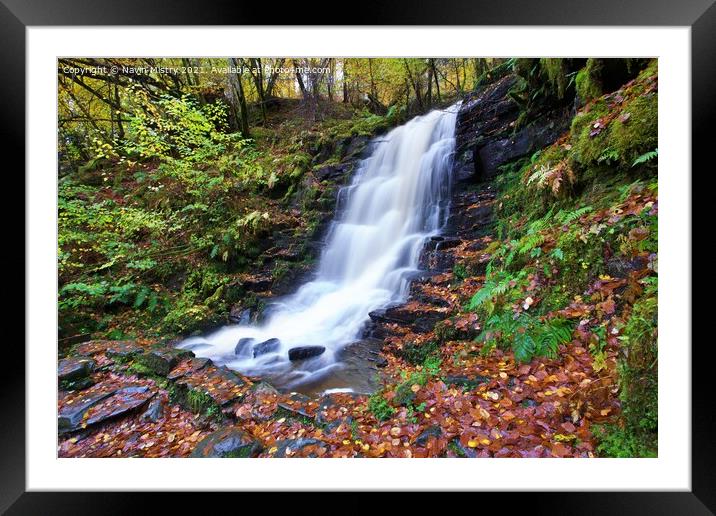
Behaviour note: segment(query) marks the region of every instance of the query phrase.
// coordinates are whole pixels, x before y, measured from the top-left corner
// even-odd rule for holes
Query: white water
[[[270,307],[266,321],[260,325],[229,325],[208,336],[187,339],[179,346],[192,349],[197,356],[205,357],[248,375],[280,378],[284,386],[290,387],[313,380],[340,365],[336,355],[340,350],[359,339],[372,311],[407,299],[411,274],[417,271],[419,256],[426,240],[439,232],[447,218],[457,105],[445,111],[435,111],[414,119],[374,141],[372,155],[361,162],[351,184],[339,190],[339,215],[330,228],[315,279],[301,286],[296,293],[281,300]],[[273,338],[281,339],[278,351],[253,358],[251,343],[235,352],[238,341],[243,338],[254,338],[256,343]],[[321,356],[298,362],[289,362],[288,350],[298,346],[322,346],[327,349]]]

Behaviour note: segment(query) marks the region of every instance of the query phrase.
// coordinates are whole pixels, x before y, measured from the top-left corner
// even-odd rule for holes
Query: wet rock
[[[275,415],[278,417],[287,417],[300,420],[309,419],[313,420],[313,416],[306,408],[312,399],[307,396],[299,393],[292,392],[287,400],[279,402],[278,405],[279,409]]]
[[[494,140],[482,145],[478,149],[479,162],[482,168],[481,177],[494,177],[498,172],[499,167],[518,158],[529,155],[536,150],[551,145],[567,129],[566,116],[558,116],[541,118],[518,132],[514,135],[504,139]]]
[[[291,361],[303,360],[321,355],[325,352],[326,348],[322,346],[303,346],[290,349],[288,354]]]
[[[424,447],[428,444],[430,437],[438,438],[442,436],[442,431],[441,427],[437,425],[433,425],[424,430],[416,439],[414,443],[418,446]]]
[[[177,395],[179,400],[185,400],[190,390],[193,390],[208,396],[213,402],[222,407],[243,397],[245,383],[243,379],[232,371],[225,367],[217,367],[212,364],[205,367],[199,370],[183,376],[176,381]]]
[[[102,393],[96,393],[84,396],[76,400],[71,404],[67,404],[61,408],[58,414],[58,431],[60,434],[77,430],[81,427],[82,422],[85,412],[92,407],[113,395],[115,391],[109,391]]]
[[[264,382],[260,382],[253,385],[251,389],[255,394],[260,395],[278,395],[278,391],[274,387],[268,383]]]
[[[228,318],[231,323],[237,324],[246,325],[250,324],[251,318],[251,310],[247,308],[243,309],[240,307],[233,307],[230,312]]]
[[[373,322],[387,324],[396,324],[404,326],[409,326],[415,333],[426,333],[432,331],[436,322],[441,320],[445,317],[444,313],[421,308],[415,309],[409,309],[404,306],[391,307],[393,308],[375,310],[368,314]]]
[[[153,396],[148,387],[144,386],[138,386],[134,387],[126,387],[115,392],[110,399],[103,403],[96,404],[87,411],[85,418],[85,422],[87,426],[95,425],[126,414],[145,405]]]
[[[343,163],[332,165],[327,165],[313,170],[314,176],[320,181],[336,180],[337,179],[342,178],[351,172],[353,168],[353,163],[349,162],[350,163]]]
[[[185,375],[198,371],[213,363],[209,358],[201,358],[193,357],[181,363],[170,372],[166,377],[170,380],[175,380]]]
[[[152,350],[137,356],[136,361],[148,368],[157,374],[163,376],[167,376],[174,367],[183,359],[194,356],[192,352],[188,350],[175,348],[161,348]]]
[[[272,338],[257,344],[253,346],[252,353],[254,358],[269,353],[275,352],[279,349],[280,345],[280,340],[276,338]]]
[[[257,457],[263,450],[262,444],[237,428],[230,427],[221,429],[206,436],[196,447],[190,456],[194,458],[242,458]]]
[[[81,358],[71,357],[61,360],[58,364],[58,381],[60,389],[65,391],[74,390],[82,390],[94,384],[90,376],[96,366],[96,362],[89,358]]]
[[[293,456],[308,446],[318,446],[322,444],[322,441],[310,438],[301,438],[297,439],[293,439],[278,441],[276,444],[278,450],[274,453],[274,457],[284,458]],[[309,457],[318,457],[318,455],[313,453],[306,455]]]
[[[92,340],[80,344],[77,348],[77,354],[84,356],[89,356],[104,352],[109,357],[121,362],[126,361],[143,352],[144,348],[133,341]]]
[[[106,350],[107,357],[121,361],[130,359],[138,355],[144,351],[144,348],[133,342],[119,342],[110,346]]]
[[[234,351],[236,355],[242,355],[245,348],[252,345],[255,341],[255,339],[253,338],[240,338],[236,346]],[[254,357],[256,356],[255,354]]]
[[[424,294],[420,292],[416,292],[413,296],[413,298],[422,303],[432,305],[438,307],[445,308],[449,308],[451,305],[449,301],[443,298],[435,296]]]
[[[149,404],[147,408],[144,413],[140,416],[142,420],[146,420],[150,421],[155,422],[163,418],[164,414],[164,406],[163,402],[158,398],[154,398]]]
[[[58,364],[58,380],[63,381],[71,381],[80,379],[86,377],[94,370],[96,363],[94,360],[87,358],[68,358],[61,360]]]
[[[343,156],[348,157],[357,157],[364,150],[367,145],[369,141],[369,137],[364,135],[359,135],[350,139],[350,140],[344,151]]]
[[[264,275],[258,275],[247,279],[243,281],[242,286],[244,289],[250,292],[262,292],[267,290],[271,287],[273,283],[273,278],[269,273]]]
[[[441,240],[436,242],[435,245],[435,250],[443,250],[453,248],[459,246],[463,241],[459,238],[453,237],[445,237]]]
[[[354,422],[353,418],[349,416],[345,416],[329,422],[324,422],[324,433],[329,434],[341,430],[345,429],[350,430]],[[343,424],[343,429],[341,427]]]

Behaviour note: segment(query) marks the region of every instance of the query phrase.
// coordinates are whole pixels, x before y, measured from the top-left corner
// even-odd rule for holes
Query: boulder
[[[288,354],[291,361],[303,360],[321,355],[325,352],[326,348],[322,346],[303,346],[290,349]]]
[[[200,441],[190,456],[193,458],[242,458],[257,457],[263,450],[262,444],[244,432],[234,427],[228,427],[216,431],[210,434]]]
[[[236,355],[242,355],[245,349],[252,345],[255,341],[255,339],[253,338],[240,338],[234,350]]]
[[[280,345],[280,340],[276,338],[272,338],[254,345],[252,351],[253,357],[255,358],[262,355],[275,352],[279,349]]]

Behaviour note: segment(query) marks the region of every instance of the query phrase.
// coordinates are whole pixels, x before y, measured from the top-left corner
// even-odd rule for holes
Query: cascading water
[[[371,155],[362,161],[350,185],[342,188],[339,193],[338,215],[330,228],[315,278],[299,288],[297,292],[270,306],[264,323],[260,325],[229,325],[205,337],[196,337],[185,340],[178,346],[194,350],[195,354],[248,375],[270,378],[274,384],[290,387],[313,381],[340,366],[339,351],[359,339],[372,311],[408,299],[410,276],[417,272],[420,253],[427,239],[439,232],[447,217],[455,140],[454,135],[458,104],[443,111],[437,110],[416,118],[373,142]],[[318,346],[326,348],[321,354],[304,360],[289,360],[289,349]],[[307,354],[320,352],[321,348],[309,348]]]

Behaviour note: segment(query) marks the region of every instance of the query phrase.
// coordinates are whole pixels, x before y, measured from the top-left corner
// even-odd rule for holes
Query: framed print
[[[399,3],[358,10],[344,26],[318,22],[300,9],[266,25],[265,14],[187,3],[169,14],[153,6],[3,1],[2,14],[6,153],[18,157],[24,127],[26,215],[25,240],[25,368],[13,352],[5,401],[3,506],[10,514],[61,512],[126,512],[136,491],[321,491],[340,490],[539,491],[518,499],[526,508],[588,505],[593,512],[709,514],[715,509],[708,366],[704,345],[692,345],[691,258],[691,169],[705,164],[712,135],[715,8],[706,1],[656,8],[637,2],[570,3],[403,6]],[[385,26],[369,25],[378,13]]]

